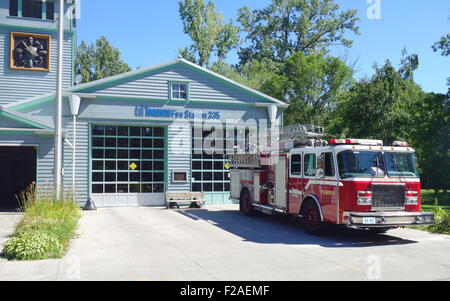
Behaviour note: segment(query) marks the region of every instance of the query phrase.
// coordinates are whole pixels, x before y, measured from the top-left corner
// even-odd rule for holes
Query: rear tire
[[[247,190],[245,190],[241,193],[240,202],[240,211],[241,211],[248,216],[254,216],[256,212],[255,211],[251,203],[251,198]]]
[[[324,232],[324,227],[325,227],[324,223],[321,219],[320,211],[315,202],[310,200],[306,203],[302,209],[302,220],[305,230],[308,234],[315,235],[322,235]]]

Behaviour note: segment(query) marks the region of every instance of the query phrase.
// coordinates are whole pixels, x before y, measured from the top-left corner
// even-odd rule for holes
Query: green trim
[[[90,123],[88,123],[88,158],[89,162],[88,171],[88,197],[89,199],[92,195],[92,140],[92,124]]]
[[[23,7],[22,0],[18,0],[18,17],[22,17],[22,11]]]
[[[30,126],[35,127],[38,129],[50,130],[54,130],[51,128],[33,121],[16,115],[9,113],[10,112],[1,111],[0,113],[0,117],[4,117],[11,120]]]
[[[8,107],[10,109],[17,111],[22,112],[28,109],[41,105],[51,102],[55,100],[55,96],[53,95],[49,95],[51,96],[46,96],[38,99],[22,103]]]
[[[45,20],[47,19],[47,7],[46,2],[42,2],[42,19]]]
[[[0,134],[11,135],[33,135],[36,133],[33,130],[25,131],[5,130],[0,130]]]
[[[277,103],[268,99],[264,99],[261,95],[259,95],[240,86],[228,81],[213,75],[203,70],[194,67],[181,61],[182,64],[195,72],[199,74],[205,75],[210,78],[227,86],[241,91],[248,95],[255,97],[259,100],[255,102],[260,102],[273,104],[277,104]]]
[[[167,125],[164,129],[165,133],[164,134],[165,145],[164,156],[164,168],[165,172],[164,179],[164,192],[168,192],[169,176],[168,164],[169,160],[169,141],[168,136],[169,128]]]
[[[6,24],[0,24],[0,28],[5,28],[13,30],[24,31],[32,31],[50,33],[56,33],[59,31],[56,29],[43,28],[35,27],[25,26]],[[76,32],[73,30],[64,30],[64,33],[73,35]],[[20,18],[18,17],[8,17],[11,18]],[[39,20],[41,19],[36,19]]]
[[[256,101],[251,103],[258,102],[272,104],[279,104],[279,103],[249,90],[234,83],[227,80],[221,78],[203,70],[189,64],[181,60],[178,60],[171,63],[152,69],[144,71],[139,72],[133,71],[129,72],[129,74],[125,73],[121,75],[114,76],[109,80],[105,79],[99,80],[100,82],[96,84],[95,82],[89,83],[84,87],[71,89],[67,92],[81,92],[88,93],[94,90],[98,90],[108,86],[112,86],[120,83],[128,81],[154,73],[159,72],[162,70],[171,68],[171,67],[179,65],[184,66],[191,70],[195,71],[196,73],[204,75],[208,77],[229,87],[236,89],[245,93],[246,94],[256,98]],[[168,99],[171,99],[170,94]]]
[[[105,100],[130,101],[134,101],[139,102],[139,101],[148,102],[159,102],[167,104],[173,103],[177,104],[203,104],[207,105],[210,104],[219,105],[242,106],[246,106],[255,107],[253,103],[237,103],[239,102],[234,103],[217,101],[202,101],[196,100],[198,101],[192,100],[174,100],[154,98],[138,98],[118,96],[113,96],[99,95],[94,99]]]
[[[114,79],[110,80],[106,80],[100,83],[91,85],[88,87],[84,87],[77,89],[76,87],[69,90],[68,92],[77,93],[77,92],[82,93],[90,93],[94,94],[96,93],[88,92],[94,89],[99,89],[131,80],[135,79],[136,78],[144,76],[161,71],[162,70],[170,68],[173,65],[166,65],[158,68],[149,70],[141,73],[135,73],[125,76],[118,75],[119,78]]]

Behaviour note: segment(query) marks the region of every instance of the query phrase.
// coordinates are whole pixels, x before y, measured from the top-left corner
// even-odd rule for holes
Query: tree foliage
[[[440,52],[442,56],[449,56],[450,54],[450,33],[440,38],[442,39],[436,42],[435,43],[432,47],[435,52]]]
[[[412,120],[414,125],[410,127],[410,139],[417,152],[420,163],[420,169],[422,176],[422,185],[424,188],[437,189],[450,189],[450,106],[445,94],[428,93],[422,99],[412,110]]]
[[[214,55],[218,62],[223,62],[231,49],[236,47],[239,42],[239,28],[235,26],[232,20],[225,22],[222,15],[215,8],[214,2],[210,1],[206,3],[202,0],[183,0],[179,2],[179,11],[181,19],[183,23],[184,33],[188,34],[194,44],[179,51],[180,55],[186,59],[205,67],[210,67],[212,57]]]
[[[344,137],[361,137],[366,138],[381,139],[386,143],[391,143],[395,140],[407,140],[409,129],[412,125],[411,112],[411,108],[414,108],[423,96],[422,89],[409,79],[405,79],[402,73],[404,66],[396,70],[388,59],[383,66],[374,65],[375,74],[370,78],[363,79],[354,84],[349,91],[343,94],[336,109],[333,113],[333,120],[328,130],[331,134]]]
[[[82,41],[76,52],[74,65],[75,73],[80,73],[82,76],[82,83],[86,83],[92,81],[119,74],[126,72],[131,71],[129,65],[122,61],[120,51],[111,45],[105,36],[102,36],[93,43],[88,46],[86,42]]]
[[[344,37],[347,32],[359,33],[357,10],[349,10],[338,13],[339,7],[333,0],[272,0],[271,4],[264,8],[251,11],[248,7],[239,8],[238,19],[246,35],[245,39],[249,46],[241,49],[239,52],[241,64],[255,59],[268,58],[275,61],[283,61],[299,51],[307,54],[326,49],[331,46],[340,45],[351,47],[352,41]]]

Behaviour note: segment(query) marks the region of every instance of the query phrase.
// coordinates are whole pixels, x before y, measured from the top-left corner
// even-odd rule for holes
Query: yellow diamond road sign
[[[138,166],[133,162],[129,165],[130,169],[135,170]]]
[[[226,168],[224,169],[228,169],[227,170],[231,167],[229,162],[226,162],[224,166]]]

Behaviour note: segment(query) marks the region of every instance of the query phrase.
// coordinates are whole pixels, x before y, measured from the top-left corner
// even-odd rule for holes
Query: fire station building
[[[226,121],[235,120],[236,132],[250,120],[266,120],[268,125],[281,125],[285,103],[237,83],[211,71],[180,58],[167,62],[81,85],[74,85],[74,54],[76,46],[76,34],[75,1],[66,1],[63,68],[63,167],[62,174],[64,191],[73,193],[81,206],[89,197],[99,206],[122,206],[163,205],[165,193],[180,191],[202,191],[209,203],[229,203],[229,175],[223,153],[204,152],[204,140],[211,138],[212,129],[201,127],[206,121],[224,125],[224,133],[215,139],[222,139],[224,147],[230,147],[226,140],[232,140],[232,147],[238,143],[237,135],[231,135],[225,128]],[[58,2],[37,0],[0,0],[0,183],[0,207],[17,207],[16,195],[34,181],[40,191],[53,189],[55,99],[58,39]]]

